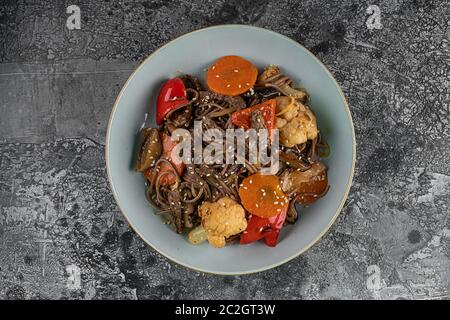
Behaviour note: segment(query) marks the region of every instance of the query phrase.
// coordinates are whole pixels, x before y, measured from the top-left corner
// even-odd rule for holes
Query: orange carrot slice
[[[275,216],[281,213],[289,204],[289,200],[282,190],[277,176],[271,175],[265,175],[257,173],[243,180],[241,187],[239,189],[239,195],[243,206],[250,213],[263,218],[267,218]]]
[[[252,88],[256,81],[258,73],[257,68],[250,62],[238,56],[232,55],[219,58],[207,71],[207,83],[209,88],[214,92],[225,95],[234,96],[242,94]]]

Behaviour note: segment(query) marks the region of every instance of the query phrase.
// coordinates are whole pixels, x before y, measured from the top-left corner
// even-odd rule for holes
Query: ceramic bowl
[[[111,113],[106,140],[106,165],[111,188],[118,205],[130,224],[145,242],[165,257],[182,265],[200,271],[218,274],[243,274],[257,272],[278,266],[300,255],[321,238],[334,222],[343,206],[350,188],[355,165],[355,137],[350,111],[340,87],[328,70],[313,54],[296,42],[280,34],[261,28],[239,25],[222,25],[203,29],[186,34],[170,42],[154,52],[134,71],[119,94]],[[330,188],[327,195],[306,209],[299,210],[299,219],[296,224],[283,228],[278,245],[274,248],[267,247],[262,241],[248,245],[230,245],[218,250],[205,243],[198,246],[191,245],[186,238],[176,233],[162,221],[145,199],[145,186],[143,177],[132,169],[133,153],[137,134],[147,114],[150,121],[154,125],[155,100],[162,82],[180,72],[194,74],[204,81],[204,70],[218,58],[225,55],[239,55],[251,61],[259,68],[272,64],[280,66],[283,72],[308,91],[311,98],[311,106],[317,117],[319,127],[331,149],[330,157],[323,159],[327,166]]]

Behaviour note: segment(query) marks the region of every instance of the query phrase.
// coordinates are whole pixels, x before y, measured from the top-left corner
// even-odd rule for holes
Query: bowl
[[[117,203],[131,226],[147,244],[164,256],[179,264],[202,272],[231,275],[253,273],[276,267],[300,255],[320,239],[335,221],[344,204],[350,188],[355,165],[355,137],[351,115],[344,96],[337,82],[323,64],[303,46],[285,36],[266,29],[241,25],[221,25],[198,30],[179,37],[157,50],[144,60],[128,79],[118,96],[111,113],[106,140],[106,165],[111,188]],[[278,245],[274,248],[267,247],[262,241],[247,245],[229,245],[221,249],[214,248],[206,243],[196,246],[190,244],[186,238],[174,232],[154,211],[146,201],[144,178],[131,167],[137,134],[147,116],[151,123],[155,124],[156,97],[163,82],[181,72],[193,74],[204,80],[204,70],[218,58],[225,55],[239,55],[251,61],[260,69],[270,64],[277,65],[298,84],[307,89],[311,98],[311,106],[317,117],[319,127],[331,149],[331,154],[323,160],[327,166],[330,188],[327,195],[312,205],[299,211],[299,218],[296,224],[283,228]]]

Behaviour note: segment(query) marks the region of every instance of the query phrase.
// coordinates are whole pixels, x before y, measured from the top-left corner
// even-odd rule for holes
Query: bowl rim
[[[217,275],[244,275],[257,273],[275,268],[284,264],[296,258],[308,250],[322,238],[327,233],[338,217],[348,197],[351,188],[354,175],[356,159],[356,141],[354,125],[350,109],[347,101],[340,86],[332,74],[324,64],[311,52],[305,47],[296,41],[282,34],[265,28],[241,24],[223,24],[221,25],[211,26],[194,30],[179,36],[171,40],[154,51],[149,55],[138,65],[125,82],[115,100],[109,118],[105,143],[105,160],[109,185],[116,203],[128,223],[144,242],[154,250],[169,260],[194,271]],[[223,272],[213,271],[197,267],[181,261],[174,257],[167,255],[148,241],[135,227],[119,203],[118,198],[112,179],[109,163],[109,155],[110,133],[112,121],[114,117],[117,106],[129,84],[146,62],[163,49],[180,39],[187,37],[195,33],[213,29],[221,29],[224,28],[243,28],[266,32],[288,41],[301,48],[321,66],[335,84],[336,88],[344,103],[344,107],[349,120],[352,134],[352,158],[351,171],[349,176],[344,194],[334,215],[325,228],[318,234],[316,238],[303,248],[296,253],[280,261],[264,267],[244,271],[232,272]]]

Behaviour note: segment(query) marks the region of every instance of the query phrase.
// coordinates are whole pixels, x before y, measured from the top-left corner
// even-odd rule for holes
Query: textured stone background
[[[101,0],[97,1],[77,0],[72,1],[0,0],[0,299],[71,299],[276,298],[331,299],[450,298],[450,47],[450,9],[448,1],[387,1],[249,1],[243,0],[213,1]],[[113,200],[105,174],[104,143],[108,116],[118,91],[139,61],[167,41],[194,29],[224,23],[245,23],[268,28],[293,38],[314,52],[332,71],[348,98],[354,121],[358,144],[356,174],[350,196],[340,217],[327,235],[304,255],[274,270],[248,276],[224,277],[193,272],[170,262],[146,246],[127,225]],[[76,4],[81,7],[82,29],[69,31],[66,27],[66,6]],[[366,8],[372,3],[381,7],[382,30],[368,30]],[[368,289],[366,283],[371,272],[375,272],[380,271],[381,283],[378,289]]]

